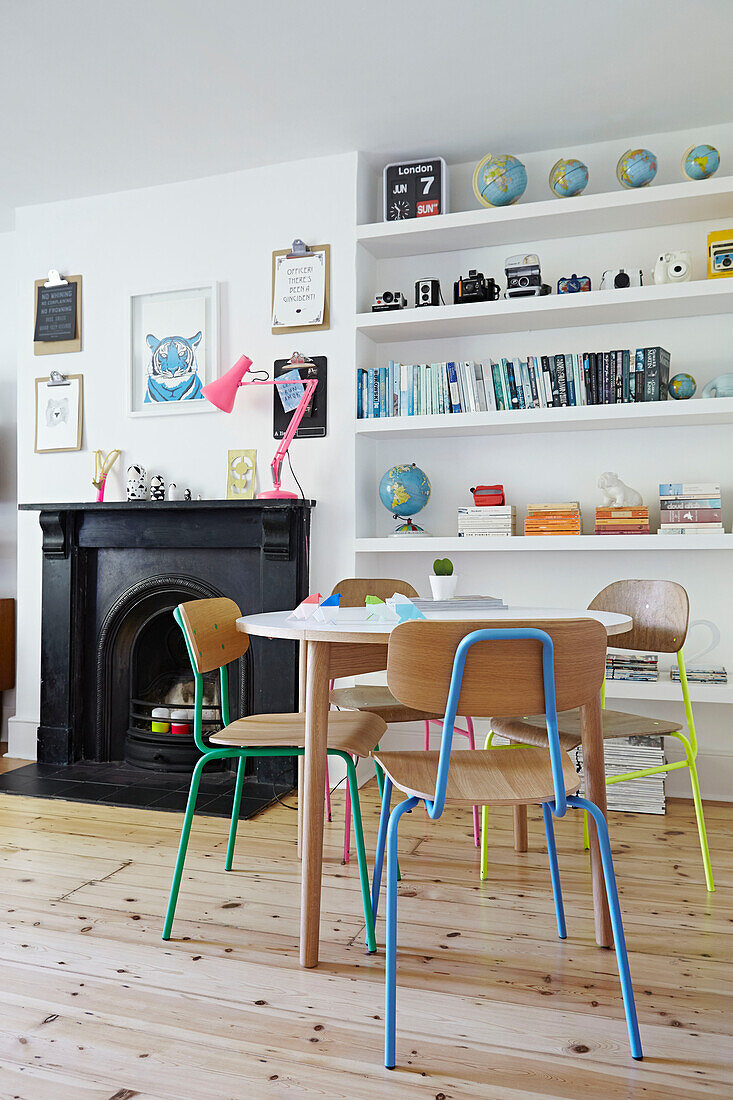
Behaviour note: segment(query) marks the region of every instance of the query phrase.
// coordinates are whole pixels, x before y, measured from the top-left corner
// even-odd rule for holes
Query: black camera
[[[440,283],[437,278],[424,278],[416,281],[415,286],[415,307],[433,306],[437,306],[441,304],[442,298]]]
[[[486,279],[482,273],[470,268],[468,277],[460,277],[454,284],[454,304],[487,301],[499,299],[500,289],[492,278]]]
[[[381,294],[375,296],[375,301],[371,308],[371,312],[391,311],[406,308],[407,302],[403,294],[398,291],[386,291]]]
[[[505,262],[505,269],[507,281],[507,288],[504,295],[508,298],[546,295],[551,292],[550,286],[542,282],[540,263],[538,254],[518,254],[507,258]]]

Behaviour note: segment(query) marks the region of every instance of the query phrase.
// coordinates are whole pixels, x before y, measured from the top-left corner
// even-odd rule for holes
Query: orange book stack
[[[525,536],[556,535],[577,535],[582,534],[582,524],[579,502],[561,502],[559,503],[535,504],[528,506],[524,529]]]
[[[636,507],[600,507],[596,508],[595,529],[595,534],[650,534],[649,517],[649,509],[646,505]]]

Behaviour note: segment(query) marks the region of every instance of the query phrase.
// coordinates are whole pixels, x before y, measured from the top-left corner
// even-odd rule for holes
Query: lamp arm
[[[282,464],[292,441],[299,427],[311,398],[318,384],[318,379],[311,378],[303,381],[304,391],[301,399],[291,418],[286,431],[279,443],[278,447],[271,463],[271,468],[274,490],[280,490],[281,486],[280,476]],[[274,384],[291,384],[293,382],[274,380]]]

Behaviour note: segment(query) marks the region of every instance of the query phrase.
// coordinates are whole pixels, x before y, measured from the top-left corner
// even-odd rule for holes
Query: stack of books
[[[704,667],[690,668],[686,670],[688,683],[728,684],[727,669],[723,666],[708,666]],[[679,683],[680,679],[679,669],[676,665],[671,667],[670,672],[671,681]]]
[[[666,764],[663,738],[655,736],[638,736],[636,737],[610,739],[604,742],[606,778],[634,771]],[[665,773],[608,785],[606,791],[608,809],[620,811],[665,814]],[[575,750],[577,771],[583,777],[582,745]]]
[[[658,681],[658,655],[625,653],[623,654],[608,654],[606,661],[606,679],[633,681]]]
[[[595,529],[595,534],[650,534],[648,505],[637,507],[600,507],[596,508]]]
[[[553,535],[578,535],[582,533],[582,523],[579,502],[574,502],[561,503],[534,504],[528,506],[524,529],[525,536]]]
[[[411,364],[390,361],[386,367],[357,369],[357,418],[445,414],[466,412],[501,411],[658,401],[667,399],[671,357],[665,349],[657,346],[649,348],[534,356],[493,360]]]
[[[663,483],[659,485],[660,501],[660,535],[684,535],[717,532],[723,533],[720,486],[713,483]]]
[[[459,507],[458,512],[458,537],[511,536],[516,534],[516,507],[508,505],[484,507]]]

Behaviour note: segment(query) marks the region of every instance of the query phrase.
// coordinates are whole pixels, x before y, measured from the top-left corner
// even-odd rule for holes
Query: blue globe
[[[651,151],[644,149],[632,149],[626,151],[618,161],[616,172],[618,181],[626,188],[633,189],[648,185],[656,177],[658,166],[656,157]]]
[[[403,518],[412,517],[422,510],[428,502],[431,492],[430,482],[425,472],[414,464],[404,465],[395,465],[385,472],[379,484],[379,496],[383,505],[393,516]]]
[[[692,145],[683,153],[682,164],[683,172],[692,180],[698,181],[709,178],[718,170],[720,163],[720,158],[718,150],[709,144]]]
[[[688,373],[681,373],[674,376],[668,383],[668,392],[670,397],[677,400],[685,400],[691,398],[694,394],[696,390],[696,383],[694,378]]]
[[[495,156],[490,154],[481,160],[475,170],[473,180],[473,189],[478,200],[485,206],[499,207],[513,204],[523,195],[527,185],[527,175],[525,165],[515,157],[509,154]]]
[[[589,173],[587,166],[582,162],[576,159],[559,159],[551,170],[549,177],[550,188],[557,197],[573,197],[582,193],[588,183]]]

